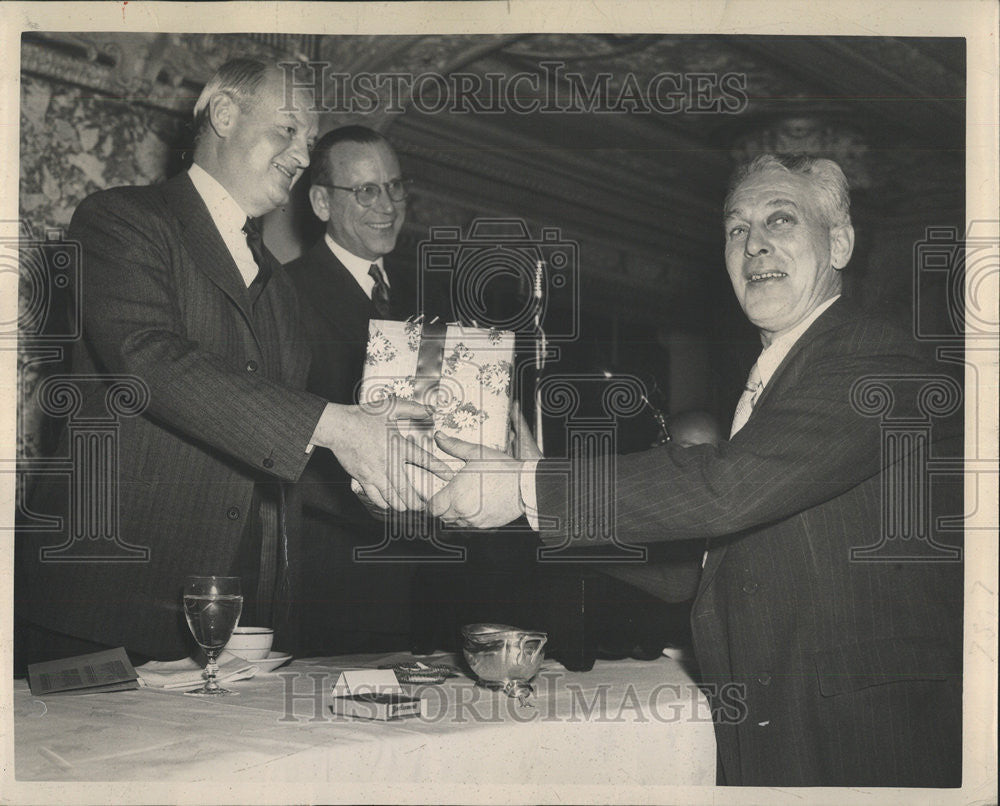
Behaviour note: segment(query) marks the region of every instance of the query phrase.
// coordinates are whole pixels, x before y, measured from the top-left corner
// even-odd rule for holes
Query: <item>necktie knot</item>
[[[254,254],[255,259],[257,259],[257,250],[259,250],[262,244],[262,229],[259,220],[248,216],[242,230],[247,239],[247,242]]]
[[[374,263],[370,265],[368,273],[370,277],[374,280],[374,285],[372,291],[372,301],[376,311],[381,318],[386,319],[390,316],[390,303],[389,288],[378,265]]]
[[[751,414],[763,387],[762,380],[756,362],[750,370],[742,395],[737,405],[731,429],[730,439],[745,425]]]

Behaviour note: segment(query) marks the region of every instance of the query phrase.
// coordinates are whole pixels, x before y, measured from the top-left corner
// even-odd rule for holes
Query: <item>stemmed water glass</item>
[[[241,614],[243,601],[239,577],[209,576],[189,576],[184,587],[183,598],[185,617],[195,639],[205,652],[208,659],[205,673],[207,681],[202,688],[188,693],[198,695],[226,695],[232,692],[218,685],[216,678],[218,672],[217,657],[229,640]]]

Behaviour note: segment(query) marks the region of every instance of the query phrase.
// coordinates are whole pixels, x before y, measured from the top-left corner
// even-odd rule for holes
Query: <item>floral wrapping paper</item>
[[[470,442],[505,451],[508,443],[515,336],[514,332],[449,325],[444,336],[444,348],[437,383],[430,394],[420,401],[434,408],[434,430]],[[377,403],[388,398],[415,399],[420,397],[422,385],[417,371],[423,334],[423,323],[407,321],[371,320],[360,398],[363,403]],[[400,428],[406,433],[416,437],[422,446],[447,461],[456,461],[433,445],[432,433],[428,429]],[[434,478],[435,489],[444,485]],[[419,471],[413,476],[427,475]]]

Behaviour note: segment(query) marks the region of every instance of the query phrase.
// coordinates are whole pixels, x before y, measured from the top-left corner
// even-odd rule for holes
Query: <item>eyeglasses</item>
[[[408,198],[412,180],[396,179],[381,185],[374,183],[367,183],[352,187],[340,186],[324,183],[314,183],[326,187],[353,192],[359,205],[366,207],[370,207],[378,201],[384,188],[389,199],[394,202],[402,202]]]

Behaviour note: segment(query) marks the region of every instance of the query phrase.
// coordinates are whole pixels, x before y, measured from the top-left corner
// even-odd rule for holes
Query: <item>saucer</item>
[[[271,651],[266,658],[249,661],[245,661],[257,667],[260,673],[269,673],[288,662],[292,659],[292,655],[287,653]]]

